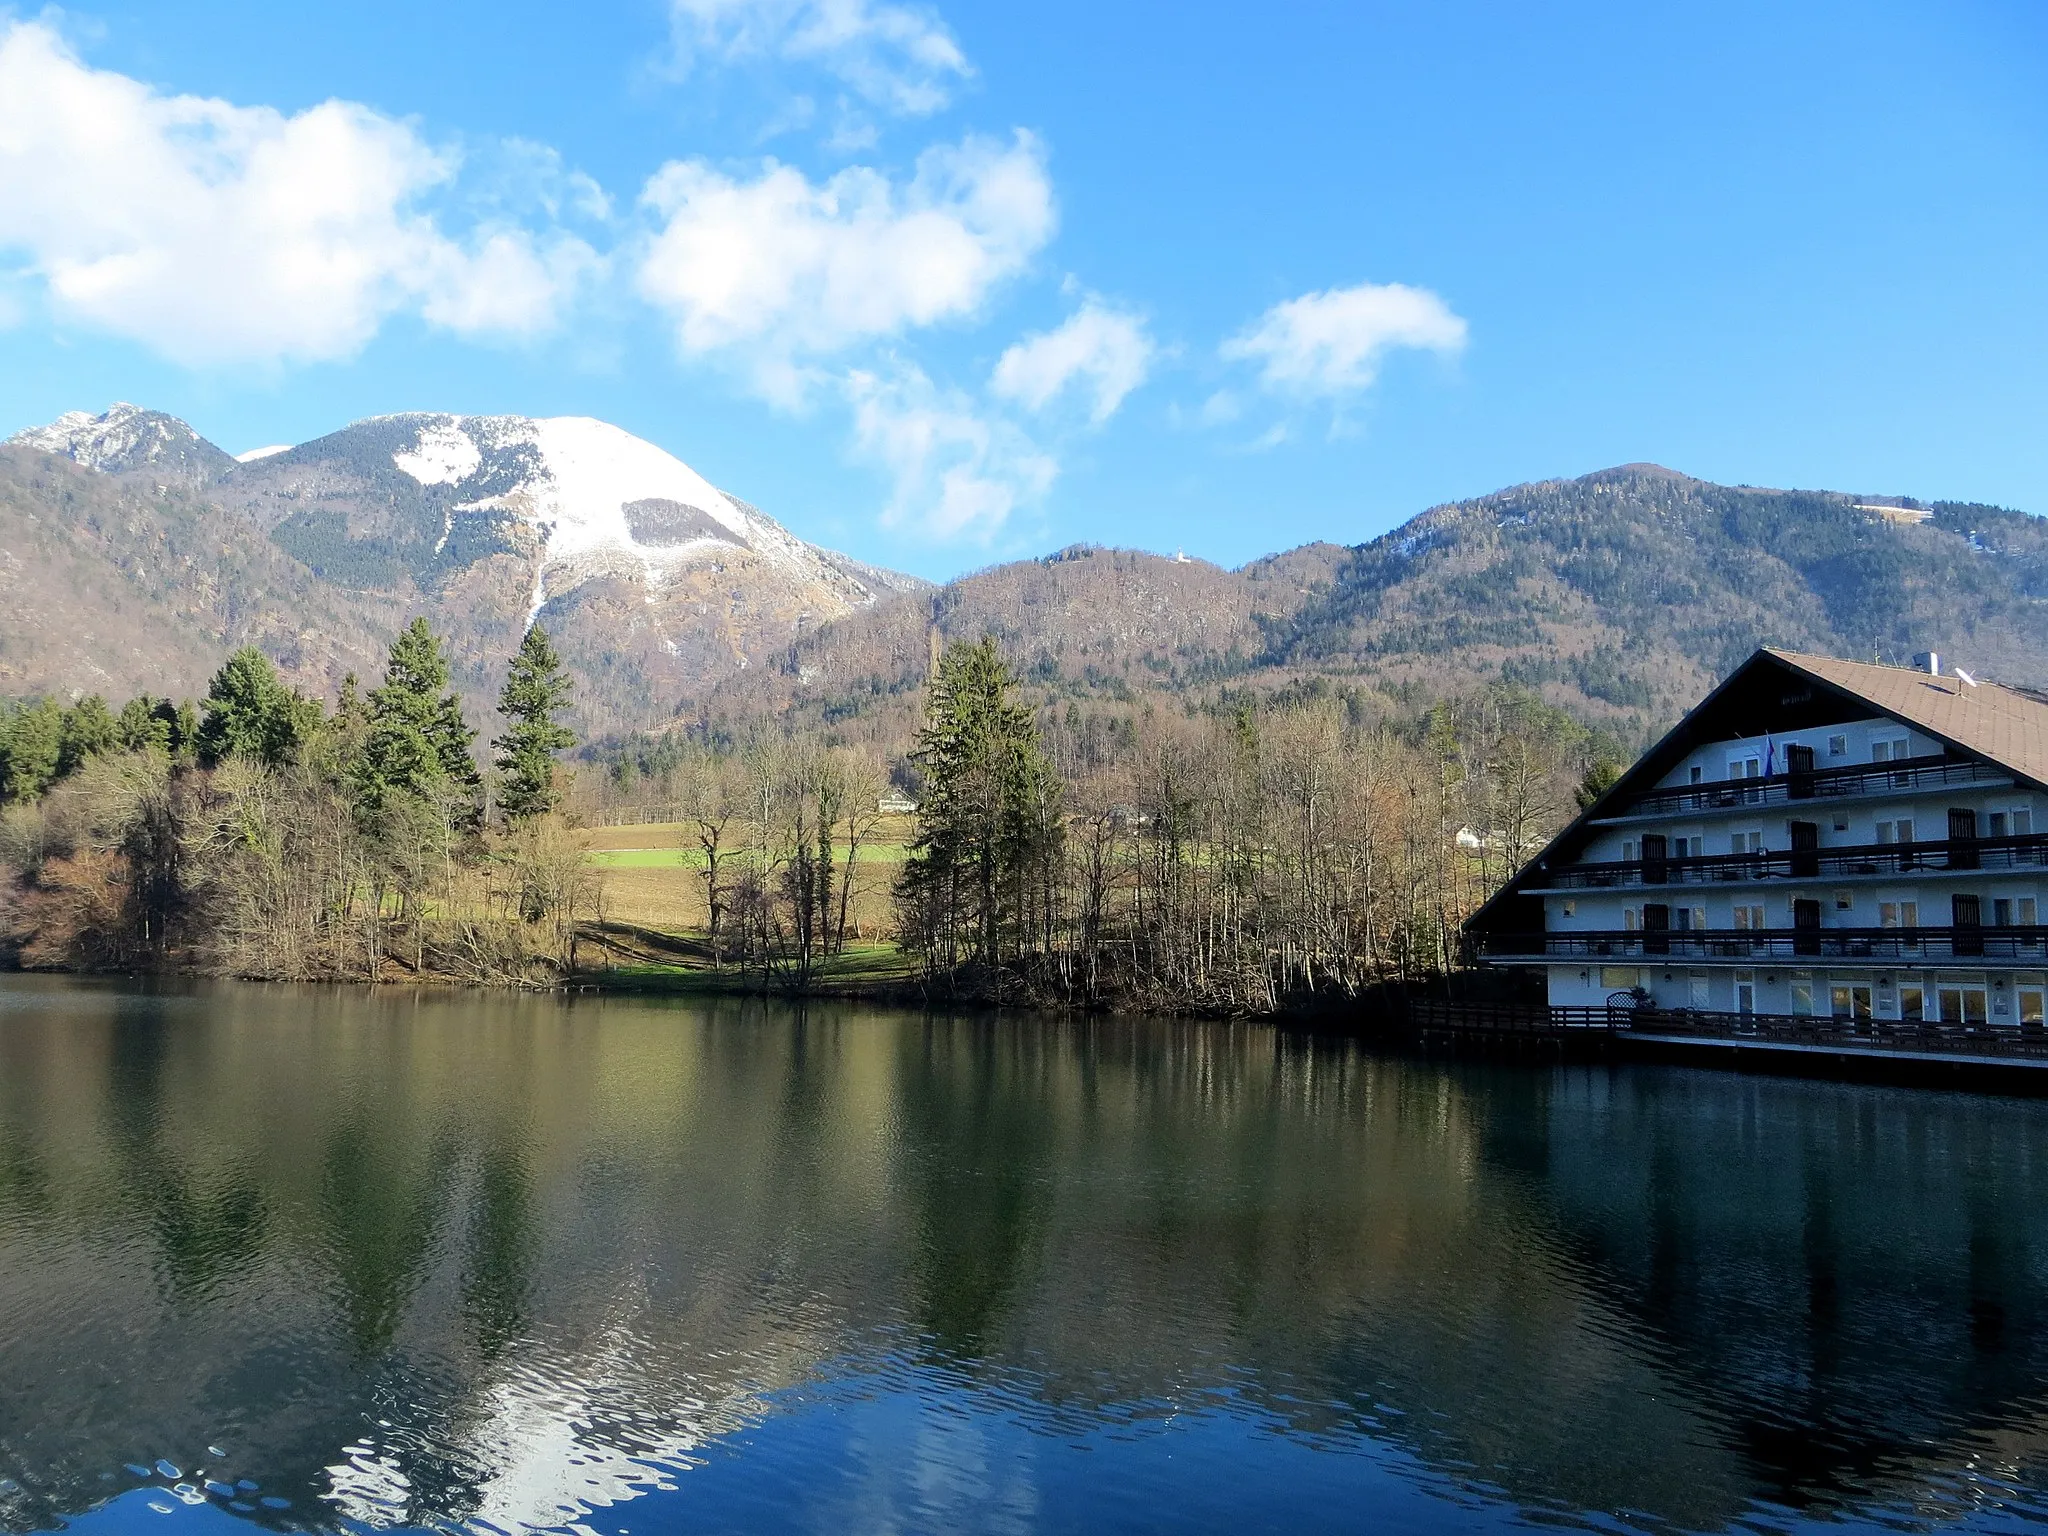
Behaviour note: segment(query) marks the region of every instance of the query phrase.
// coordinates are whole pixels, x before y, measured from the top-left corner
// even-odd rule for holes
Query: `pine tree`
[[[965,955],[990,963],[1000,963],[1008,940],[1024,941],[1034,908],[1051,896],[1046,878],[1060,831],[1060,784],[1040,745],[1030,711],[1009,696],[1013,681],[992,637],[946,648],[929,688],[926,719],[911,758],[926,777],[919,827],[897,889],[911,932],[930,962],[953,966]]]
[[[23,803],[38,798],[56,778],[62,746],[64,711],[55,701],[47,698],[24,704],[0,706],[0,800]]]
[[[253,646],[238,649],[211,679],[195,741],[201,762],[210,767],[233,755],[247,756],[275,767],[291,762],[321,723],[322,705],[285,687],[269,659]]]
[[[480,779],[469,747],[476,733],[466,726],[456,695],[448,691],[449,671],[440,643],[423,618],[415,618],[392,644],[383,685],[371,691],[368,701],[369,722],[356,774],[359,801],[367,812],[381,812],[394,792],[429,799],[448,793],[472,803]]]
[[[118,745],[118,725],[102,696],[96,694],[83,697],[64,714],[57,771],[60,779],[78,770],[88,759],[106,754]]]
[[[554,754],[574,746],[575,736],[553,718],[570,703],[571,684],[545,631],[536,624],[529,628],[514,658],[498,704],[498,712],[509,721],[505,734],[494,741],[501,780],[499,805],[507,822],[516,824],[546,813],[558,803]]]
[[[173,750],[178,730],[177,708],[169,699],[157,699],[145,693],[127,702],[116,721],[119,744],[127,751],[153,750],[168,753]]]

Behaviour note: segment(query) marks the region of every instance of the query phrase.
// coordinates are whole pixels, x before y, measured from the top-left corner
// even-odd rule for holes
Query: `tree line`
[[[994,640],[948,646],[926,687],[923,726],[888,775],[879,752],[776,734],[763,723],[728,739],[669,736],[628,744],[583,800],[590,818],[681,822],[694,846],[692,869],[714,958],[799,985],[848,940],[847,915],[887,895],[886,920],[931,995],[1061,1005],[1260,1012],[1454,971],[1462,920],[1555,833],[1581,793],[1615,771],[1610,746],[1535,695],[1505,686],[1435,703],[1406,720],[1375,717],[1328,689],[1227,701],[1223,708],[1126,710],[1115,717],[1032,703]],[[892,879],[879,874],[877,793],[894,782],[921,802]]]
[[[580,851],[556,813],[563,789],[556,758],[575,743],[557,718],[568,706],[571,686],[545,631],[531,626],[509,666],[489,772],[479,765],[439,638],[418,618],[393,640],[382,682],[365,692],[349,676],[332,708],[287,686],[262,652],[246,646],[227,658],[196,706],[142,695],[115,712],[97,695],[64,706],[48,698],[0,706],[0,852],[14,873],[4,928],[28,963],[114,967],[181,965],[261,978],[376,977],[395,969],[490,979],[534,979],[559,968],[586,883]]]

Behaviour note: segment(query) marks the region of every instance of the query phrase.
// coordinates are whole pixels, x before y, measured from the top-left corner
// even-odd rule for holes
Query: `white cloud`
[[[939,390],[921,371],[906,366],[885,377],[864,370],[850,373],[845,385],[855,413],[855,446],[862,457],[887,469],[895,482],[892,499],[882,518],[885,526],[910,527],[938,541],[990,540],[1017,508],[1045,494],[1057,473],[1057,464],[1011,423],[984,415],[963,394]]]
[[[997,284],[1021,270],[1052,235],[1055,216],[1050,182],[1037,141],[1022,132],[1009,144],[977,138],[925,151],[907,184],[858,166],[816,185],[794,168],[770,161],[751,181],[732,178],[701,161],[671,162],[651,178],[642,201],[664,222],[639,259],[640,295],[674,318],[679,347],[687,354],[725,353],[743,363],[762,392],[787,404],[799,398],[810,379],[807,364],[855,345],[976,312]]]
[[[526,335],[547,328],[596,258],[585,243],[559,233],[543,238],[513,226],[484,227],[465,244],[449,237],[417,204],[453,179],[457,162],[423,142],[410,126],[353,103],[330,101],[294,115],[190,96],[164,96],[132,78],[84,66],[48,24],[0,25],[0,248],[21,252],[58,315],[128,336],[183,362],[334,358],[359,350],[387,317],[408,308],[451,330]]]
[[[1072,384],[1083,384],[1091,394],[1089,417],[1098,426],[1112,416],[1127,395],[1145,380],[1155,349],[1141,320],[1091,299],[1057,329],[1027,338],[1005,350],[992,375],[990,388],[997,397],[1018,402],[1030,410],[1041,411]]]
[[[947,105],[953,86],[972,75],[972,68],[939,17],[925,7],[874,0],[671,0],[672,28],[679,62],[685,65],[702,54],[729,61],[749,57],[777,58],[812,64],[835,76],[868,102],[904,115],[926,115]]]
[[[1335,396],[1362,390],[1373,384],[1383,355],[1393,347],[1423,349],[1449,355],[1461,350],[1467,338],[1468,325],[1431,291],[1399,284],[1363,284],[1356,287],[1313,292],[1275,306],[1221,348],[1224,358],[1259,364],[1261,382],[1278,392],[1310,396]]]

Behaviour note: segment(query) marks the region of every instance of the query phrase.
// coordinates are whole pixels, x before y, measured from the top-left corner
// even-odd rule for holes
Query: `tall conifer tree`
[[[245,646],[233,653],[211,681],[197,733],[197,747],[202,761],[211,767],[230,755],[243,755],[277,767],[291,760],[320,724],[321,704],[285,687],[268,657],[254,647]]]
[[[415,618],[392,644],[383,685],[371,691],[368,701],[369,724],[357,769],[358,796],[366,811],[380,811],[393,792],[427,799],[448,791],[472,801],[480,779],[469,747],[476,733],[466,725],[456,696],[448,690],[449,670],[440,643],[423,618]]]
[[[574,745],[574,735],[553,718],[570,703],[571,684],[545,631],[537,624],[530,626],[513,661],[498,704],[498,712],[509,721],[504,735],[494,740],[501,779],[499,805],[508,823],[518,823],[546,813],[558,803],[554,754]]]
[[[943,652],[928,691],[927,717],[911,757],[926,776],[918,835],[910,849],[897,892],[928,959],[952,966],[964,956],[995,963],[1024,936],[1034,906],[1046,900],[1046,855],[1058,842],[1060,785],[1040,745],[1030,710],[1011,697],[1012,677],[992,637],[949,647]]]

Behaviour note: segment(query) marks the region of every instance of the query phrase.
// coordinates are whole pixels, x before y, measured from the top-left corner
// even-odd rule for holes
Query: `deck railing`
[[[1892,763],[1831,768],[1748,779],[1732,779],[1646,791],[1600,816],[1599,821],[1694,811],[1781,804],[1807,800],[1892,792],[1911,792],[1953,786],[2012,780],[2011,773],[1992,764],[1952,760],[1939,756],[1921,756]]]
[[[1895,1051],[2048,1059],[2048,1033],[2036,1025],[1894,1020],[1848,1015],[1815,1017],[1781,1014],[1748,1014],[1648,1007],[1559,1007],[1421,1002],[1409,1004],[1409,1024],[1423,1030],[1495,1036],[1646,1036],[1817,1047],[1856,1051]]]
[[[1922,963],[1950,961],[2048,965],[2048,925],[1896,928],[1597,930],[1481,934],[1475,937],[1480,955],[1493,960],[1648,960],[1654,962],[1696,960],[1801,962],[1831,960]]]
[[[2048,833],[1992,838],[1844,846],[1809,850],[1771,850],[1740,854],[1694,855],[1661,859],[1577,864],[1531,874],[1531,888],[1598,889],[1650,886],[1728,884],[1787,879],[1808,880],[1853,876],[2037,868],[2048,866]]]

